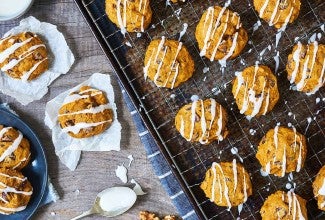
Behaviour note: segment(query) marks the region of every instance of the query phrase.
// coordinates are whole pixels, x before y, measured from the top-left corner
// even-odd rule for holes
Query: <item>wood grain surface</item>
[[[59,30],[63,33],[76,58],[75,63],[68,74],[60,77],[50,86],[49,91],[42,99],[23,106],[12,98],[0,93],[0,102],[7,102],[37,133],[45,149],[49,168],[49,174],[55,187],[60,195],[60,200],[40,208],[32,219],[69,219],[90,208],[98,192],[108,187],[122,185],[124,184],[115,176],[115,168],[123,163],[128,164],[128,155],[132,154],[135,159],[129,169],[128,174],[129,179],[134,178],[148,194],[140,197],[133,208],[125,214],[113,219],[136,219],[140,210],[148,210],[157,212],[162,215],[176,213],[170,199],[160,184],[159,180],[154,174],[150,163],[147,158],[130,114],[125,105],[114,74],[112,78],[118,109],[118,117],[122,125],[121,152],[83,152],[80,162],[76,170],[72,172],[61,163],[55,154],[53,145],[51,141],[51,131],[44,125],[44,110],[47,102],[62,92],[86,80],[95,72],[108,73],[112,72],[109,62],[104,55],[76,6],[73,0],[36,0],[27,14],[22,17],[12,21],[0,22],[0,36],[17,25],[22,18],[32,15],[40,20],[57,25]],[[105,219],[98,216],[92,216],[85,219]]]

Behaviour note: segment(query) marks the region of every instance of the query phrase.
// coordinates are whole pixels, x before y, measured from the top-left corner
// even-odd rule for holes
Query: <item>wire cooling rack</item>
[[[249,36],[249,42],[239,57],[228,63],[222,74],[218,62],[211,62],[207,59],[199,57],[199,51],[194,35],[196,26],[203,13],[209,6],[218,5],[223,6],[226,1],[216,1],[208,0],[204,1],[192,0],[179,4],[166,4],[166,0],[152,0],[151,5],[153,12],[152,24],[149,29],[140,35],[135,33],[128,33],[124,37],[116,26],[110,22],[105,12],[105,0],[75,0],[111,63],[123,85],[137,107],[149,130],[156,140],[188,197],[193,204],[198,215],[203,219],[235,219],[239,216],[237,209],[233,208],[229,211],[210,202],[199,187],[205,175],[206,170],[211,167],[212,162],[227,161],[240,157],[251,176],[253,185],[253,193],[244,205],[239,219],[260,219],[259,211],[265,199],[277,190],[287,190],[288,185],[295,186],[295,192],[307,200],[308,215],[310,219],[325,219],[324,213],[317,209],[316,200],[313,199],[312,182],[320,168],[325,164],[325,106],[324,87],[314,95],[308,96],[292,90],[286,76],[285,66],[288,56],[297,40],[306,43],[311,39],[317,39],[320,43],[324,43],[325,2],[321,0],[303,0],[298,20],[286,27],[276,49],[275,42],[277,31],[261,20],[261,26],[256,22],[260,20],[254,8],[252,0],[232,1],[229,8],[239,13],[244,27],[247,31]],[[184,28],[184,22],[189,26],[186,33],[181,39],[189,50],[195,61],[196,69],[194,76],[188,81],[176,89],[172,90],[156,87],[151,81],[145,81],[143,74],[143,63],[145,50],[151,40],[165,36],[171,39],[179,39],[180,33]],[[271,175],[266,177],[260,175],[260,166],[255,156],[258,143],[268,130],[275,127],[277,123],[286,126],[295,126],[298,131],[306,136],[308,141],[308,151],[305,166],[299,173],[293,173],[293,181],[287,176],[278,178]],[[174,118],[179,108],[190,101],[191,95],[197,95],[202,98],[213,97],[227,109],[229,117],[228,127],[230,131],[229,137],[221,142],[215,142],[206,146],[187,142],[176,130],[174,126]],[[265,116],[248,121],[239,111],[236,106],[231,91],[231,83],[234,78],[235,71],[240,71],[249,66],[254,65],[256,61],[268,66],[276,73],[281,98],[275,108]],[[238,149],[238,155],[231,154],[231,149]],[[273,57],[279,52],[278,59]]]

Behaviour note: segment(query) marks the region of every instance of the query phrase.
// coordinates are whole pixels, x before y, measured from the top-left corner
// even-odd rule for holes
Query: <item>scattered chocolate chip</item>
[[[12,137],[9,135],[4,135],[1,139],[1,141],[6,142],[11,142],[12,141]]]
[[[31,32],[26,32],[25,35],[25,37],[30,38],[36,36]]]
[[[199,122],[200,121],[200,117],[197,113],[195,116],[195,122]]]
[[[279,6],[280,10],[283,10],[287,8],[288,6],[288,1],[286,0],[280,0]]]
[[[21,43],[23,41],[19,38],[17,39],[16,39],[14,43]]]
[[[13,153],[9,155],[9,157],[11,160],[15,160],[16,158],[15,154]]]
[[[43,58],[43,56],[38,52],[37,52],[33,54],[34,59],[37,60],[42,60]]]
[[[8,201],[7,194],[8,193],[2,192],[1,197],[6,201]],[[1,200],[0,202],[2,202]]]
[[[65,122],[65,125],[68,126],[74,126],[75,124],[73,120],[69,120]]]

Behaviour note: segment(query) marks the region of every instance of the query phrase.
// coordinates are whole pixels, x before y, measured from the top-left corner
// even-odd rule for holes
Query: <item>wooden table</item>
[[[121,152],[87,152],[83,153],[79,164],[76,170],[72,172],[61,163],[55,154],[53,145],[51,141],[51,132],[43,123],[45,104],[60,93],[86,80],[93,72],[110,73],[111,69],[109,62],[104,55],[76,6],[72,0],[35,0],[34,4],[30,10],[23,18],[32,15],[40,20],[57,25],[59,30],[64,34],[68,43],[76,58],[75,63],[68,74],[60,77],[51,85],[46,96],[39,101],[35,101],[26,106],[17,103],[13,98],[0,94],[0,102],[8,102],[13,108],[37,133],[45,148],[49,169],[49,174],[55,187],[60,195],[60,200],[40,208],[32,219],[68,219],[90,208],[97,193],[106,188],[123,184],[115,175],[115,168],[123,163],[128,164],[128,155],[132,154],[135,159],[128,171],[128,177],[136,179],[148,194],[140,197],[134,207],[128,213],[113,219],[136,219],[140,210],[148,210],[166,214],[176,213],[170,199],[163,189],[148,160],[131,117],[125,105],[115,77],[113,77],[113,86],[115,90],[116,103],[118,107],[118,117],[122,125]],[[0,22],[0,36],[19,23],[20,18],[12,21]],[[98,216],[93,216],[87,219],[105,219]]]

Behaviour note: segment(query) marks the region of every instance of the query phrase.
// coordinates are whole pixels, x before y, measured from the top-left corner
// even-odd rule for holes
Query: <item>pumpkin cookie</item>
[[[301,134],[297,132],[295,128],[291,129],[283,127],[277,126],[273,129],[269,130],[259,143],[258,149],[256,157],[259,161],[261,165],[263,170],[268,174],[272,174],[279,177],[283,177],[285,173],[289,173],[294,171],[299,172],[303,166],[306,158],[307,150],[306,141],[305,137]]]
[[[228,136],[228,131],[226,127],[227,121],[227,114],[224,108],[218,103],[214,99],[210,98],[205,100],[198,100],[184,106],[179,110],[175,118],[175,124],[176,128],[184,138],[188,141],[195,142],[199,142],[202,144],[208,144],[213,141],[217,140],[221,141]]]
[[[3,168],[7,168],[20,170],[26,166],[30,160],[30,145],[28,140],[24,138],[22,133],[11,127],[5,127],[2,125],[0,125],[0,167]]]
[[[281,191],[277,191],[266,199],[260,211],[261,217],[262,215],[262,220],[277,220],[281,219],[286,220],[293,220],[308,219],[307,215],[306,200],[302,198],[298,195],[291,191],[285,192]]]
[[[237,76],[233,82],[232,92],[234,96],[237,105],[239,109],[241,114],[244,114],[250,118],[252,117],[264,115],[273,109],[279,98],[279,93],[277,85],[277,80],[275,76],[270,69],[266,66],[256,64],[243,70],[243,72],[236,73]]]
[[[213,163],[211,168],[206,172],[205,180],[201,183],[200,187],[208,198],[217,205],[230,208],[245,203],[247,199],[252,193],[252,186],[249,175],[245,169],[241,164],[237,163],[234,158],[233,162],[229,162]]]
[[[308,95],[316,93],[324,84],[325,80],[325,45],[315,42],[305,45],[298,42],[294,47],[292,53],[288,57],[288,62],[286,66],[286,69],[288,73],[288,80],[290,80],[290,83],[294,83],[298,91],[302,91]]]
[[[27,178],[22,175],[19,171],[0,168],[0,190],[1,194],[0,201],[0,213],[6,215],[21,211],[25,209],[31,197],[33,190],[31,185]]]
[[[325,164],[319,171],[313,183],[313,191],[314,195],[317,200],[318,204],[318,208],[321,210],[325,211]]]
[[[254,0],[254,6],[259,15],[259,17],[266,21],[270,26],[274,26],[278,29],[284,27],[289,23],[293,23],[295,21],[299,14],[300,8],[301,3],[300,0]]]
[[[194,71],[194,62],[191,56],[186,48],[183,43],[178,41],[165,39],[163,36],[161,40],[153,40],[148,47],[145,55],[144,66],[144,73],[145,77],[150,79],[159,87],[164,87],[172,89],[178,87],[182,83],[186,81],[193,75]]]
[[[121,34],[125,34],[127,30],[129,32],[143,32],[149,25],[151,23],[152,13],[149,0],[106,0],[106,13],[111,21],[115,24],[121,29]]]
[[[101,133],[105,131],[111,124],[113,120],[113,112],[109,103],[105,95],[102,91],[92,88],[88,86],[82,86],[79,91],[73,92],[65,99],[63,104],[59,111],[58,121],[64,133],[65,131],[71,136],[75,138],[85,138],[93,136]]]
[[[222,61],[224,62],[229,59],[232,59],[238,56],[245,46],[248,40],[248,36],[246,31],[242,26],[239,15],[225,7],[213,6],[215,7],[209,7],[208,10],[204,12],[198,25],[197,26],[195,35],[200,49],[201,50],[200,55],[209,58],[211,61],[216,60]]]
[[[25,32],[16,35],[12,35],[0,40],[0,66],[1,70],[11,77],[16,79],[20,79],[23,81],[29,81],[34,79],[38,77],[47,70],[49,65],[47,52],[46,47],[40,37],[33,33],[29,32]]]

